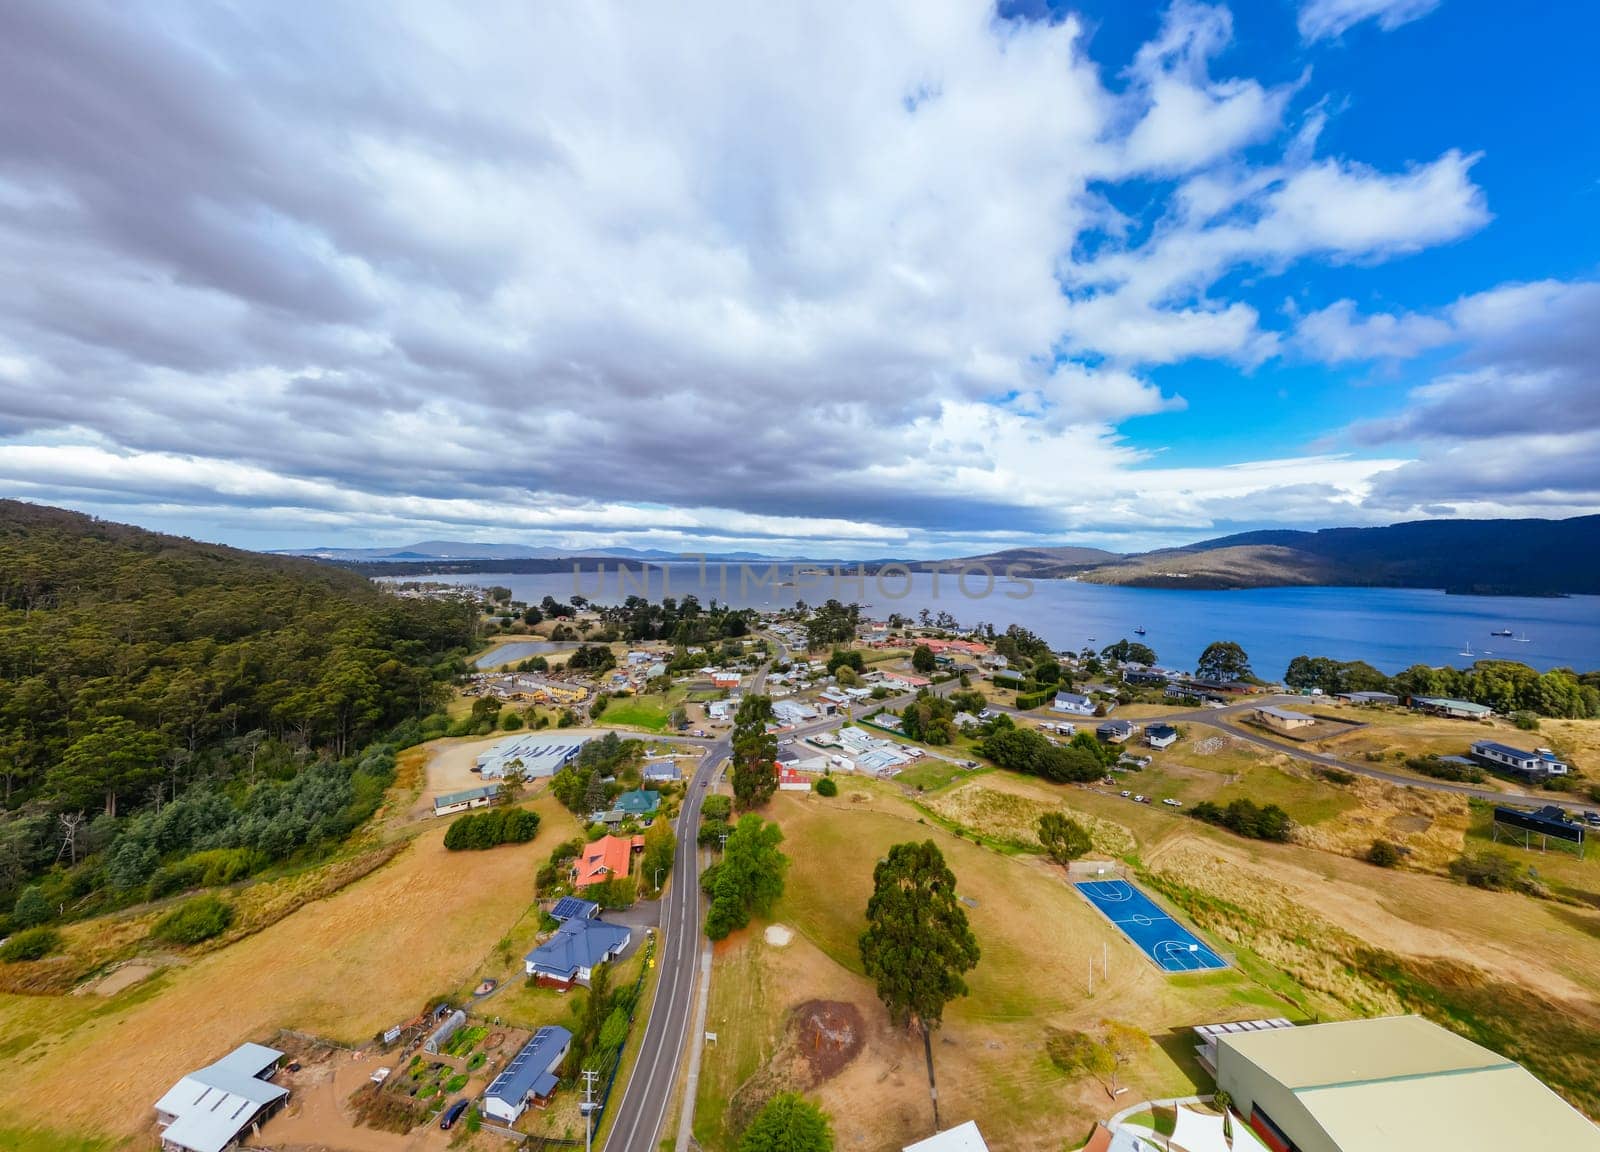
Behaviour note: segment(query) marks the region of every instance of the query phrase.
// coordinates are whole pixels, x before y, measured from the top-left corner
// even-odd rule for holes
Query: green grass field
[[[640,728],[654,732],[662,732],[667,729],[673,709],[684,703],[688,690],[675,686],[666,692],[614,698],[609,701],[605,710],[596,722],[597,726],[628,727]]]

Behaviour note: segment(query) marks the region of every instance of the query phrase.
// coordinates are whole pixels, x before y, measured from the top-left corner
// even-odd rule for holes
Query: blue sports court
[[[1168,972],[1201,971],[1227,968],[1227,964],[1220,956],[1164,912],[1147,896],[1127,881],[1113,879],[1075,883],[1075,887],[1161,969]]]

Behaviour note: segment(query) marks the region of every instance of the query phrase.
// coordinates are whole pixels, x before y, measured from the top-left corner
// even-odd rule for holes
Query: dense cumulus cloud
[[[1375,264],[1473,233],[1491,219],[1470,155],[1452,149],[1391,170],[1318,150],[1321,113],[1289,114],[1304,77],[1240,78],[1217,64],[1235,34],[1227,8],[1178,0],[1151,41],[1113,69],[1089,59],[1080,21],[1005,21],[979,1],[828,6],[182,6],[20,0],[0,17],[0,491],[233,539],[320,542],[472,535],[566,544],[783,544],[861,554],[1079,537],[1153,541],[1225,521],[1360,522],[1459,498],[1411,447],[1419,438],[1470,439],[1434,418],[1483,372],[1565,395],[1594,330],[1559,355],[1522,320],[1550,306],[1474,297],[1441,316],[1360,316],[1350,302],[1282,324],[1231,293],[1238,275],[1276,276],[1305,261]],[[1457,346],[1464,351],[1400,418],[1353,430],[1343,450],[1212,468],[1172,467],[1119,431],[1128,419],[1183,410],[1188,398],[1151,378],[1157,367],[1205,357],[1245,371],[1287,353],[1338,362]],[[1369,15],[1391,28],[1431,4],[1313,0],[1299,14],[1306,39],[1332,36]],[[1156,188],[1154,211],[1136,221],[1116,205],[1118,187]],[[1520,490],[1510,465],[1494,499],[1514,507]]]

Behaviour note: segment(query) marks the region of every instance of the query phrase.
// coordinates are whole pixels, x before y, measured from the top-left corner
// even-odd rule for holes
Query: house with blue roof
[[[514,1124],[530,1105],[543,1108],[557,1089],[559,1082],[556,1072],[569,1051],[573,1037],[569,1030],[560,1026],[545,1026],[540,1028],[485,1090],[482,1100],[482,1113],[506,1124]]]
[[[625,926],[576,916],[565,920],[550,938],[525,956],[525,974],[536,979],[539,986],[569,989],[575,984],[587,985],[596,966],[617,959],[631,941],[631,930]]]

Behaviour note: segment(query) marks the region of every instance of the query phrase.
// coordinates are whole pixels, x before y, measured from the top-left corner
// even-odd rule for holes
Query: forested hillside
[[[371,811],[373,782],[362,785],[357,750],[402,723],[433,711],[472,640],[473,616],[463,606],[391,597],[347,571],[163,536],[50,508],[0,500],[0,900],[56,863],[76,873],[64,883],[77,895],[114,882],[126,889],[149,880],[160,864],[192,849],[248,849],[257,863],[347,828],[358,809]],[[102,863],[121,859],[120,873],[108,879]],[[368,756],[366,772],[381,779],[384,769]]]

